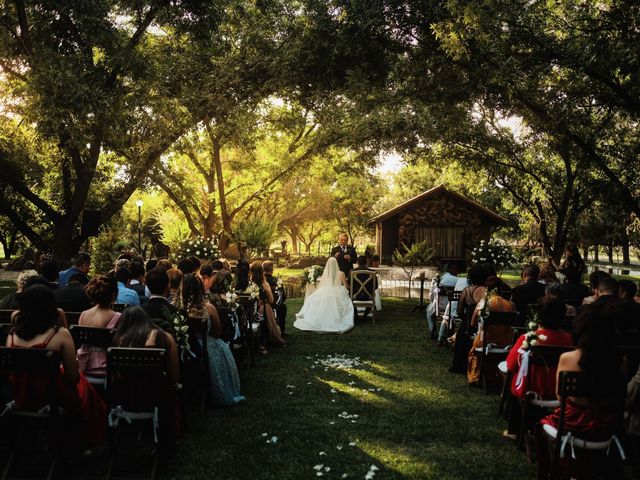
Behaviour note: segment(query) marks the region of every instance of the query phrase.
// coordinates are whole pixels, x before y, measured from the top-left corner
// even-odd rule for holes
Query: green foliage
[[[403,268],[410,267],[419,267],[432,265],[435,254],[435,249],[429,247],[427,241],[415,243],[409,247],[403,242],[401,245],[403,251],[396,249],[393,254],[392,258],[394,264]]]
[[[261,254],[268,251],[271,244],[275,238],[277,230],[277,226],[275,222],[260,218],[252,218],[246,220],[237,227],[235,232],[236,240],[240,242],[248,248],[255,254]]]

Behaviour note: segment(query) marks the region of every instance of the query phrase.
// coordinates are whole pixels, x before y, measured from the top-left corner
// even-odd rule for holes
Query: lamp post
[[[135,202],[137,203],[136,204],[138,209],[138,245],[139,253],[142,254],[141,237],[141,210],[143,203],[144,202],[140,199]]]

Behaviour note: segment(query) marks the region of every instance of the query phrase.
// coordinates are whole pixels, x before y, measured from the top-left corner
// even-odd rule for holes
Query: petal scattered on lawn
[[[319,456],[322,456],[326,455],[326,452],[322,451],[320,451],[319,454]]]
[[[318,464],[314,466],[313,469],[317,471],[319,471],[325,466],[322,464]]]
[[[354,447],[356,444],[356,442],[351,442],[350,441],[349,446]]]
[[[268,433],[264,432],[266,433],[262,433],[261,436],[264,437],[268,436]]]
[[[342,445],[338,445],[335,447],[339,450],[342,450],[343,446]]]
[[[378,471],[379,469],[379,467],[378,467],[374,464],[373,463],[370,467],[370,471]]]

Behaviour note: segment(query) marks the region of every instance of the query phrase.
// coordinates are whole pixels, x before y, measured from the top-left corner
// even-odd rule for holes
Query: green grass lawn
[[[468,387],[463,376],[447,373],[452,355],[428,340],[424,316],[410,313],[413,303],[398,299],[384,299],[382,312],[375,325],[361,323],[345,335],[303,333],[291,328],[293,313],[299,310],[302,300],[289,300],[288,345],[286,349],[271,348],[269,355],[259,357],[257,367],[240,371],[246,402],[236,407],[211,410],[203,415],[192,413],[177,455],[164,478],[187,479],[290,479],[319,478],[313,467],[322,464],[322,479],[364,478],[372,465],[379,468],[374,479],[497,479],[504,480],[534,478],[534,470],[514,445],[500,437],[505,424],[497,414],[498,397]],[[325,368],[315,362],[336,354],[359,359],[363,364],[353,369]],[[276,436],[277,442],[266,442]]]

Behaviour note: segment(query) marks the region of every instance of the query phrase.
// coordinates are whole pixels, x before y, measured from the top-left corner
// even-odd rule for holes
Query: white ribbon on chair
[[[520,364],[518,372],[516,377],[516,381],[515,385],[518,390],[523,386],[526,377],[528,373],[529,361],[530,354],[527,350],[518,349],[518,353],[520,354]]]
[[[110,427],[118,427],[120,419],[123,419],[130,424],[135,420],[152,420],[153,424],[154,443],[158,444],[158,436],[159,422],[158,409],[156,406],[153,412],[130,412],[126,410],[121,406],[118,406],[110,410],[108,417],[108,423]]]
[[[232,324],[234,328],[234,336],[233,340],[235,341],[241,337],[241,333],[239,324],[239,320],[237,315],[235,311],[231,311],[231,318]]]

